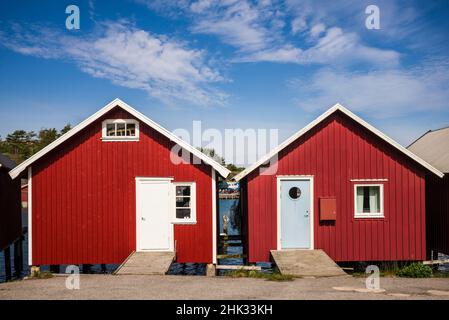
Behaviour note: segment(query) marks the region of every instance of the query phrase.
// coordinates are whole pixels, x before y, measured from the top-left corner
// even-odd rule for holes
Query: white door
[[[173,227],[170,220],[171,185],[170,180],[158,180],[141,178],[136,181],[136,189],[137,195],[136,199],[137,219],[137,251],[153,250],[158,251],[165,251],[172,250]]]

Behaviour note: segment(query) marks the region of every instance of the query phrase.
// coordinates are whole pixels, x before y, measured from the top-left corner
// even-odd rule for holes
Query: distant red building
[[[11,177],[27,177],[29,194],[28,200],[29,222],[29,265],[89,264],[118,264],[124,261],[132,251],[176,251],[177,262],[216,263],[216,180],[219,175],[226,177],[230,171],[120,100],[116,99],[10,172]],[[183,161],[173,149],[184,152],[188,158]]]
[[[334,261],[405,261],[426,259],[426,210],[425,177],[436,180],[444,176],[441,172],[376,129],[342,106],[336,105],[280,145],[267,155],[234,178],[241,182],[242,206],[245,215],[248,257],[250,262],[270,261],[270,250],[301,249],[323,249]]]
[[[22,232],[21,219],[20,194],[20,179],[13,180],[8,174],[8,171],[15,167],[15,163],[5,156],[0,153],[0,251],[8,247],[21,236]]]
[[[427,236],[427,245],[429,251],[439,252],[449,254],[449,127],[440,129],[429,131],[422,136],[407,148],[446,174],[443,180],[429,174],[426,180]]]

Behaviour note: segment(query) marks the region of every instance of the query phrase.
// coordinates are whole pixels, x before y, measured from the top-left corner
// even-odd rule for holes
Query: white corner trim
[[[28,262],[29,266],[32,266],[32,239],[32,207],[33,209],[32,202],[32,166],[28,167],[28,209],[27,207],[28,213]]]
[[[410,151],[405,148],[395,141],[353,113],[343,106],[337,103],[305,127],[294,134],[279,145],[267,154],[233,178],[237,181],[242,179],[261,165],[269,161],[273,156],[277,154],[300,137],[302,136],[335,112],[340,111],[370,131],[374,134],[388,143],[421,165],[441,178],[445,175],[434,167]]]
[[[200,151],[158,124],[119,99],[115,99],[101,109],[77,125],[56,140],[10,171],[9,174],[13,179],[20,175],[24,170],[37,160],[44,156],[44,155],[76,134],[114,108],[118,106],[132,115],[136,118],[152,128],[183,148],[206,163],[211,166],[225,178],[229,175],[230,171]]]
[[[305,250],[314,250],[314,176],[298,175],[297,176],[291,175],[287,175],[289,176],[283,175],[285,176],[278,176],[276,180],[277,196],[276,198],[277,202],[277,250],[282,250],[281,239],[282,230],[281,221],[281,212],[282,208],[281,203],[281,181],[296,180],[308,180],[310,189],[310,248]]]
[[[217,205],[216,200],[217,202],[216,195],[216,173],[214,168],[211,168],[212,172],[211,171],[212,177],[212,182],[211,186],[212,190],[212,255],[213,259],[212,263],[217,265],[217,212],[216,207]]]

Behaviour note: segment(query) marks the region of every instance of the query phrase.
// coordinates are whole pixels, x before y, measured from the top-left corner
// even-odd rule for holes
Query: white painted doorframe
[[[277,176],[277,250],[289,250],[287,249],[282,249],[281,240],[282,231],[281,216],[282,209],[281,200],[281,182],[291,180],[301,180],[310,182],[310,246],[309,250],[314,250],[314,192],[313,194],[314,186],[314,177],[305,175],[289,175],[287,176]]]
[[[172,222],[172,209],[174,206],[174,198],[172,185],[171,181],[174,179],[170,177],[135,177],[136,183],[136,252],[155,251],[167,251],[171,252],[174,251],[174,226]],[[140,229],[142,221],[140,206],[140,190],[139,186],[143,183],[150,183],[152,182],[158,183],[162,182],[166,182],[169,186],[169,194],[167,199],[168,203],[167,221],[169,229],[169,248],[165,250],[154,249],[141,249],[141,233]]]

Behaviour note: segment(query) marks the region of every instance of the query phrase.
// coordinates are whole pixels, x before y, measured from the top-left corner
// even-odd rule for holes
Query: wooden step
[[[171,264],[175,257],[175,252],[134,252],[119,268],[115,273],[118,275],[162,275],[166,274],[169,269]]]
[[[322,250],[311,250],[292,249],[288,250],[272,250],[271,255],[279,270],[283,274],[288,274],[299,277],[306,276],[326,277],[331,276],[341,276],[347,274]]]

